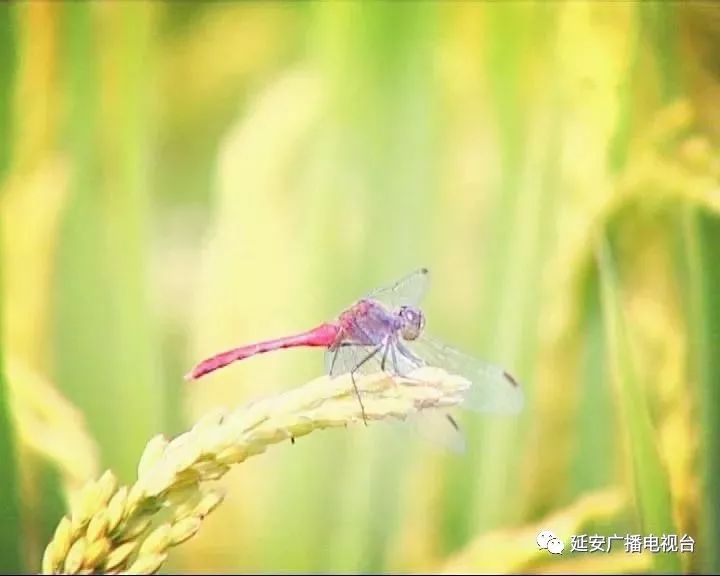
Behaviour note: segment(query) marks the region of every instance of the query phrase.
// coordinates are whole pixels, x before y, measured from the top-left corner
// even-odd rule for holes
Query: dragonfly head
[[[415,340],[421,333],[425,325],[425,317],[423,313],[419,308],[411,306],[401,306],[399,312],[399,316],[401,320],[401,326],[400,331],[403,338],[407,340]]]

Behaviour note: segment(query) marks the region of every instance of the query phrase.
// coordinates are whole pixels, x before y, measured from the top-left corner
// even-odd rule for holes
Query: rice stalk
[[[169,441],[160,434],[149,441],[138,464],[137,481],[131,486],[119,486],[114,474],[108,470],[98,480],[87,483],[74,500],[67,515],[61,519],[43,557],[42,570],[43,574],[69,574],[106,573],[151,574],[158,570],[168,556],[169,549],[192,537],[199,530],[203,519],[223,500],[223,492],[206,484],[220,478],[234,465],[263,452],[272,444],[299,437],[320,429],[345,426],[362,421],[362,414],[350,377],[338,378],[321,377],[300,388],[253,402],[233,411],[218,410],[205,416],[188,431]],[[362,393],[366,417],[370,421],[405,417],[419,410],[454,406],[462,402],[462,393],[469,385],[468,381],[434,368],[423,368],[403,378],[391,378],[383,373],[355,378]]]
[[[594,260],[596,237],[617,220],[622,212],[634,207],[659,210],[663,208],[673,209],[679,206],[694,206],[709,214],[720,214],[720,198],[717,182],[720,171],[720,155],[696,130],[696,121],[688,101],[680,101],[659,111],[651,125],[633,140],[626,167],[615,180],[609,183],[610,189],[598,192],[582,214],[568,218],[562,235],[565,239],[549,275],[558,280],[552,292],[560,295],[549,317],[553,319],[552,325],[548,326],[549,340],[560,341],[576,333],[581,321],[579,306],[566,307],[567,294],[577,292]]]

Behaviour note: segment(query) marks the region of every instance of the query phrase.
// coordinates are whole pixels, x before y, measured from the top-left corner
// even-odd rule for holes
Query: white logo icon
[[[536,541],[539,549],[547,549],[552,554],[562,554],[564,548],[564,544],[551,530],[542,530],[537,536]]]
[[[563,541],[558,538],[554,537],[548,541],[547,550],[552,554],[558,555],[562,553],[564,549],[564,545]]]

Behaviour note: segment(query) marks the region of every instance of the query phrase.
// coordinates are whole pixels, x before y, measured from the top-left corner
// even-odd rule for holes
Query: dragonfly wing
[[[370,374],[382,371],[403,375],[407,375],[418,366],[417,362],[405,356],[392,345],[386,349],[384,345],[380,346],[361,345],[350,343],[342,343],[335,349],[329,349],[325,354],[326,371],[332,378],[352,371],[356,374]],[[394,425],[412,433],[428,441],[436,447],[446,451],[461,453],[465,452],[466,438],[455,422],[444,410],[426,409],[409,415],[403,420],[394,422]],[[383,367],[383,357],[385,353],[385,361]]]
[[[440,449],[460,454],[464,453],[466,449],[466,436],[445,411],[434,409],[422,410],[407,417],[403,424],[412,432]]]
[[[420,268],[405,276],[391,285],[379,288],[374,290],[367,295],[367,298],[379,301],[392,309],[396,308],[403,305],[414,306],[419,306],[427,291],[429,284],[429,271],[425,268]]]
[[[391,422],[393,426],[422,438],[441,450],[460,454],[464,452],[466,443],[465,435],[445,411],[436,409],[427,409],[408,415],[405,419]],[[382,370],[382,360],[383,348],[376,352],[377,346],[347,344],[339,346],[337,351],[328,350],[325,357],[327,373],[333,377],[353,371],[357,374],[367,374],[376,373]],[[398,370],[405,375],[418,366],[396,353],[397,362],[391,360],[392,348],[390,348],[386,357],[385,370],[394,373]]]
[[[351,372],[358,374],[373,374],[381,371],[381,367],[383,354],[383,345],[362,345],[345,342],[334,348],[329,348],[325,353],[325,363],[326,373],[331,377],[335,377]]]
[[[516,414],[522,409],[524,402],[524,394],[518,382],[502,368],[475,358],[423,334],[421,337],[413,341],[404,341],[403,344],[407,347],[426,364],[463,377],[470,381],[471,385],[465,394],[463,405],[467,409],[478,412],[505,414]]]

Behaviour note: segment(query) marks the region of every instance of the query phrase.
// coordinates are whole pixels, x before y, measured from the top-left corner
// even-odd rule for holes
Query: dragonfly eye
[[[423,330],[425,323],[425,318],[423,313],[418,308],[407,306],[402,306],[400,310],[400,316],[402,320],[401,334],[404,339],[409,340],[413,340],[417,338]]]

